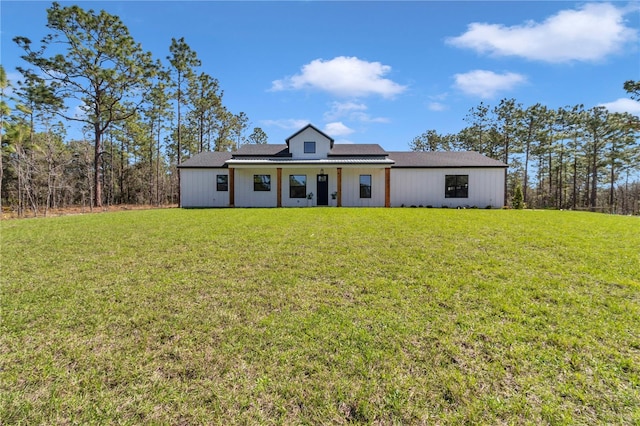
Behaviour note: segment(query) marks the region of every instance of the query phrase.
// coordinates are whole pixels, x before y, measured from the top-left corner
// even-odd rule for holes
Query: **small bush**
[[[523,209],[524,207],[524,202],[522,189],[521,185],[518,185],[515,190],[515,192],[512,199],[512,205],[514,209]]]

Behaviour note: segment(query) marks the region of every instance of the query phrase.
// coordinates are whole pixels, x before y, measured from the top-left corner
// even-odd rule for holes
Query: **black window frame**
[[[220,174],[216,175],[216,190],[219,192],[227,192],[228,190],[228,175],[226,174]]]
[[[289,175],[289,198],[296,199],[303,199],[307,197],[307,175]],[[297,178],[303,178],[304,183],[303,185],[295,184],[293,183],[300,183],[294,180]]]
[[[316,142],[314,141],[304,141],[303,152],[306,154],[312,154],[316,153]],[[313,148],[311,149],[310,147],[308,150],[308,146],[311,147]]]
[[[372,175],[370,174],[363,174],[359,176],[360,192],[360,198],[363,199],[368,199],[372,198]],[[364,182],[363,184],[363,178],[368,178],[368,183]]]
[[[469,175],[445,175],[445,198],[469,198],[468,193],[469,179]]]
[[[254,174],[254,192],[266,192],[271,191],[271,174]]]

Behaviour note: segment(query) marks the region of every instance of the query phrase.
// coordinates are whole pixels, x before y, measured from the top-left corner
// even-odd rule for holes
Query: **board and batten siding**
[[[259,168],[235,168],[234,173],[235,203],[235,207],[276,207],[277,203],[277,170],[273,168]],[[271,185],[270,191],[254,191],[254,175],[270,175]]]
[[[281,207],[308,207],[317,205],[317,175],[321,174],[321,168],[328,177],[329,206],[337,203],[332,200],[330,194],[337,191],[337,174],[336,169],[330,169],[324,170],[320,167],[284,167],[281,173]],[[258,169],[235,168],[236,207],[277,207],[277,168]],[[313,193],[313,197],[310,201],[306,198],[290,198],[290,179],[290,175],[306,175],[306,194]],[[267,174],[271,176],[271,191],[254,191],[253,184],[253,174]]]
[[[330,152],[331,146],[331,141],[311,128],[307,128],[293,137],[289,141],[289,151],[292,155],[292,158],[326,158]],[[316,142],[316,153],[304,153],[304,141],[312,142]]]
[[[321,168],[317,167],[311,168],[282,168],[282,207],[304,207],[317,205],[317,177],[321,172]],[[290,175],[305,175],[307,180],[306,193],[313,193],[313,198],[310,200],[298,198],[290,198]],[[330,194],[337,191],[337,173],[336,169],[323,169],[323,173],[327,175],[328,182],[329,206],[336,206],[336,201],[332,199]]]
[[[347,207],[383,207],[385,202],[385,168],[343,168],[342,173],[342,206]],[[371,175],[371,198],[360,198],[360,175]]]
[[[391,207],[418,205],[438,207],[473,207],[484,208],[489,205],[493,208],[501,208],[504,204],[504,168],[472,168],[430,169],[392,168],[391,173]],[[469,181],[468,198],[445,198],[445,175],[468,175]]]
[[[224,168],[214,169],[210,168],[206,169],[186,168],[180,170],[181,178],[181,207],[189,208],[206,207],[229,207],[229,191],[217,191],[217,175],[228,175],[228,169]]]

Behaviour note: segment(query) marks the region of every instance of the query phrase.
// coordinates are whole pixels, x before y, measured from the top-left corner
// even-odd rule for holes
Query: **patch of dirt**
[[[17,210],[3,206],[2,210],[1,219],[18,219],[40,217],[53,217],[70,215],[89,214],[133,210],[163,209],[170,208],[177,208],[178,204],[171,204],[158,206],[153,205],[120,204],[122,205],[112,205],[93,208],[86,206],[70,206],[62,208],[50,209],[45,213],[44,209],[39,210],[37,215],[30,209],[25,211],[22,216],[19,216]]]

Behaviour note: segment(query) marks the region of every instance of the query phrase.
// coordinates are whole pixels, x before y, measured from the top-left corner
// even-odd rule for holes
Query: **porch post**
[[[282,168],[277,168],[277,182],[276,186],[277,194],[277,207],[282,207]]]
[[[229,189],[228,187],[229,193],[229,207],[235,207],[235,203],[234,176],[234,168],[229,167]]]
[[[390,173],[391,169],[389,168],[385,168],[385,207],[390,207],[390,189],[391,191],[390,184]]]
[[[337,207],[341,207],[342,205],[342,168],[338,166],[337,171]]]
[[[508,193],[507,180],[508,177],[507,172],[507,168],[504,168],[504,188],[503,201],[502,206],[506,206],[508,205],[507,200]]]

